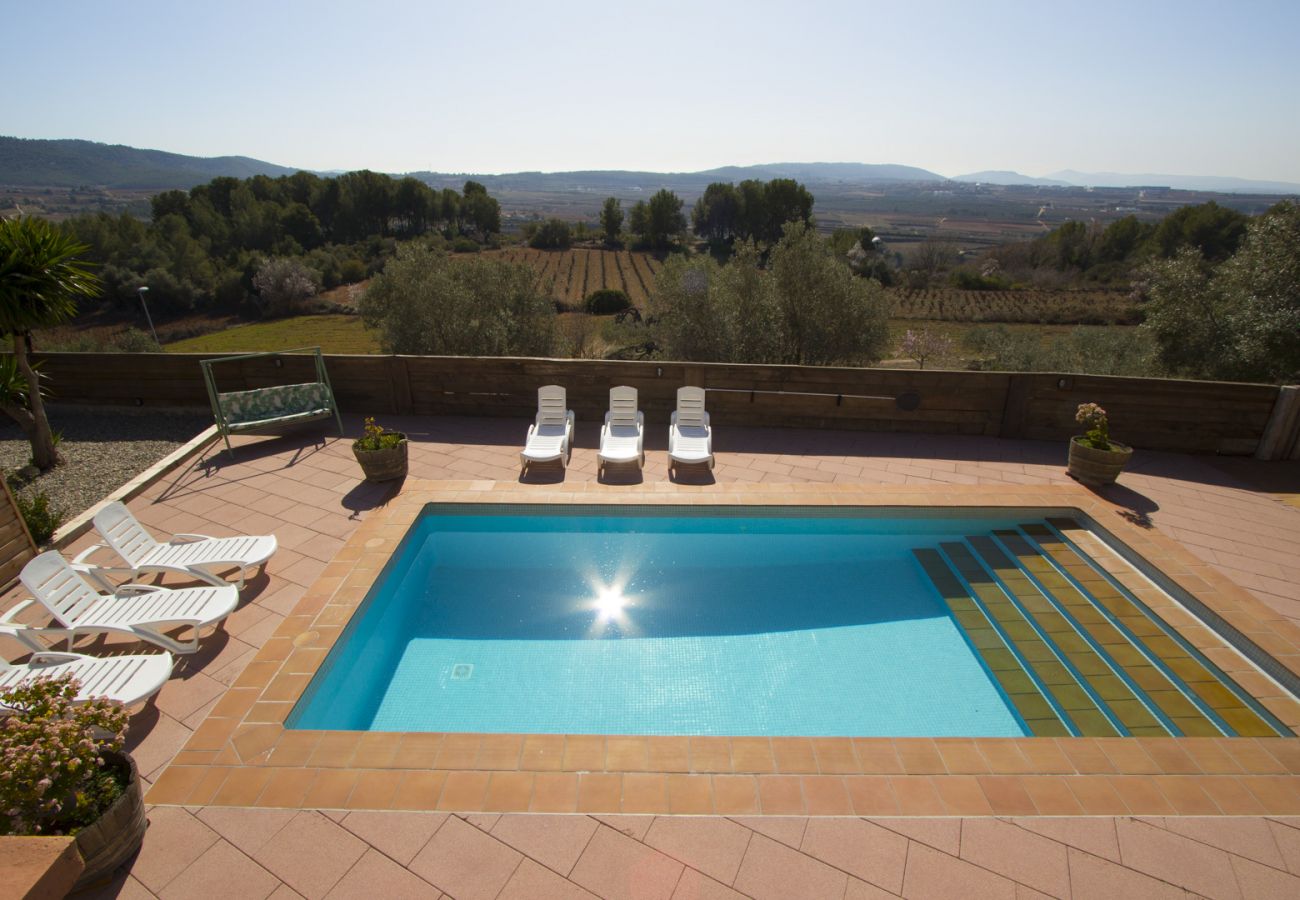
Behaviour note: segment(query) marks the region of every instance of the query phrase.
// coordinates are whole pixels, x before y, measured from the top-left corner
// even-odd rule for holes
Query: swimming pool
[[[1280,725],[1206,660],[1171,636],[1130,597],[1101,580],[1093,594],[1057,518],[1069,510],[969,510],[921,511],[842,508],[495,506],[428,505],[286,722],[288,728],[385,731],[814,736],[1016,736],[1045,734],[1278,734]]]

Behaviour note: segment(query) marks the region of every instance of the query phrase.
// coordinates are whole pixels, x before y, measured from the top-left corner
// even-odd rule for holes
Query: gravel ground
[[[59,448],[66,462],[22,487],[15,487],[15,493],[28,496],[43,490],[49,497],[52,505],[63,512],[65,521],[90,507],[152,464],[187,442],[212,423],[210,416],[190,413],[126,410],[106,411],[46,406],[52,427],[63,435]],[[0,466],[7,478],[29,463],[30,446],[21,427],[0,413]]]

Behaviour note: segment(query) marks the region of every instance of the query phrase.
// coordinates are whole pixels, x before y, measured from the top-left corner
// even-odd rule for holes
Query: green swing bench
[[[344,429],[319,346],[279,351],[222,357],[200,361],[216,424],[225,442],[227,452],[234,456],[229,439],[230,434],[277,434],[311,422],[334,417],[341,437]],[[316,381],[223,392],[218,389],[214,366],[309,352],[314,354]]]

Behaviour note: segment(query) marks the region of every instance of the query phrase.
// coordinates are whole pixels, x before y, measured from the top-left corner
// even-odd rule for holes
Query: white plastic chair
[[[566,408],[566,392],[564,386],[548,385],[538,389],[538,409],[534,423],[529,427],[524,448],[520,454],[521,469],[526,469],[530,463],[559,461],[563,468],[571,453],[575,421],[574,412]]]
[[[0,634],[9,634],[35,651],[27,663],[15,664],[0,658],[0,694],[37,678],[51,678],[71,673],[78,681],[77,703],[94,698],[107,698],[131,707],[148,699],[158,692],[170,677],[175,661],[170,653],[120,655],[103,658],[68,652],[55,652],[44,649],[22,632],[40,631],[19,626],[0,626]],[[5,710],[4,704],[0,702],[0,711]]]
[[[698,387],[682,387],[677,390],[677,408],[671,415],[669,441],[669,461],[670,469],[677,464],[693,464],[706,463],[711,470],[714,465],[714,455],[712,449],[712,437],[709,414],[705,409],[705,390]]]
[[[171,589],[150,585],[126,584],[107,595],[100,594],[56,551],[46,551],[30,561],[19,575],[22,583],[68,634],[69,646],[83,633],[100,632],[120,633],[151,642],[175,653],[192,653],[197,650],[200,631],[221,621],[238,605],[238,590],[232,585]],[[162,632],[178,626],[190,627],[194,635],[187,641],[180,641]],[[0,624],[12,624],[14,616],[33,602],[29,600],[17,605],[1,620]]]
[[[601,433],[598,459],[601,470],[606,464],[635,462],[640,469],[644,464],[644,415],[637,407],[637,389],[627,386],[621,386],[610,389],[610,408],[606,414]]]
[[[181,574],[220,587],[230,583],[215,573],[239,567],[238,587],[243,588],[247,570],[265,564],[278,548],[275,535],[219,538],[198,534],[175,534],[169,542],[158,542],[121,502],[112,502],[96,514],[92,523],[106,544],[92,545],[71,562],[76,569],[92,577],[106,590],[113,590],[113,584],[103,576],[110,572],[121,572],[133,579],[144,573],[156,572]],[[127,568],[100,565],[89,561],[91,556],[106,545],[127,563]]]

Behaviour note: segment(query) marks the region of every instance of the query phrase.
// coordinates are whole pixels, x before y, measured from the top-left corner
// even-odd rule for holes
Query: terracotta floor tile
[[[954,774],[987,774],[990,770],[988,762],[979,751],[973,739],[935,739],[935,745],[947,771]]]
[[[691,771],[697,773],[729,773],[731,769],[730,739],[723,737],[710,737],[692,736],[689,741],[690,751]]]
[[[776,771],[783,774],[817,774],[820,769],[813,739],[790,737],[775,737],[770,739]],[[848,764],[844,749],[840,749],[832,759],[840,764],[838,768],[843,768]]]
[[[610,736],[605,739],[605,760],[603,768],[611,772],[646,771],[648,763],[648,741],[642,737],[618,737]]]
[[[713,813],[712,776],[702,775],[670,774],[667,778],[669,809],[672,814],[705,815]]]
[[[540,772],[535,775],[533,795],[529,811],[536,813],[571,813],[577,811],[579,776],[569,773]]]
[[[1038,813],[1045,816],[1065,816],[1082,815],[1085,810],[1076,795],[1070,790],[1068,778],[1053,776],[1030,776],[1022,780],[1023,785],[1034,804]]]
[[[339,769],[321,769],[308,790],[304,802],[305,808],[332,809],[341,809],[346,807],[347,801],[356,784],[357,773],[351,770]]]
[[[890,816],[899,814],[898,801],[887,776],[867,776],[846,776],[844,780],[855,815],[864,816]]]
[[[263,791],[275,769],[242,768],[233,768],[210,802],[216,805],[237,806],[253,806],[257,798]]]
[[[563,735],[543,735],[532,734],[524,736],[519,765],[521,770],[544,771],[555,771],[563,766],[565,739]]]
[[[483,811],[489,781],[492,773],[473,771],[453,771],[447,773],[438,804],[438,809],[453,812],[470,812]]]
[[[802,778],[798,776],[778,775],[756,775],[760,808],[764,816],[777,815],[805,815],[806,807],[802,791]]]
[[[647,767],[649,771],[662,772],[690,772],[690,742],[687,736],[650,736],[646,738],[647,756]]]
[[[731,749],[732,769],[736,772],[759,774],[768,774],[776,771],[776,761],[769,738],[752,738],[740,737],[731,739]]]
[[[857,774],[860,770],[860,764],[853,750],[852,740],[845,738],[813,738],[812,745],[819,772],[824,775],[833,774]],[[735,755],[733,746],[733,761]]]
[[[663,774],[630,773],[623,776],[622,787],[622,809],[625,813],[636,814],[661,814],[669,812],[668,777]]]
[[[1023,778],[1012,776],[980,776],[978,780],[995,815],[1035,815],[1036,808],[1031,797],[1025,788]]]
[[[347,808],[361,810],[378,810],[391,809],[397,798],[397,792],[404,778],[407,773],[399,770],[359,770],[357,782],[347,801]]]
[[[854,739],[854,747],[863,773],[881,775],[902,774],[904,770],[893,741],[888,739]]]
[[[720,775],[713,775],[714,812],[719,815],[752,815],[760,812],[757,779],[750,775]]]
[[[579,776],[578,787],[577,808],[579,812],[596,813],[616,813],[621,811],[622,787],[622,776],[617,774],[591,773],[584,773]]]
[[[603,736],[577,736],[571,735],[566,738],[563,760],[563,769],[567,771],[590,772],[603,772],[605,753]]]
[[[909,738],[895,741],[895,749],[904,772],[909,775],[945,774],[947,769],[933,739]]]
[[[150,789],[146,797],[146,802],[153,804],[183,804],[206,775],[206,767],[172,765],[166,769]]]
[[[393,767],[405,769],[432,769],[439,754],[444,735],[436,733],[412,733],[402,735],[390,762]]]
[[[967,775],[951,775],[933,778],[933,782],[948,815],[961,816],[984,816],[992,814],[992,809],[976,777]]]
[[[399,810],[430,811],[436,809],[446,777],[446,773],[433,771],[403,771],[391,804],[392,809]]]
[[[1146,816],[1156,816],[1173,814],[1175,810],[1173,806],[1156,785],[1153,778],[1146,776],[1109,776],[1112,786],[1128,807],[1130,814]]]
[[[908,776],[890,776],[888,780],[893,793],[897,800],[898,814],[902,816],[919,816],[942,815],[946,813],[946,807],[935,786],[934,777],[910,775]]]

